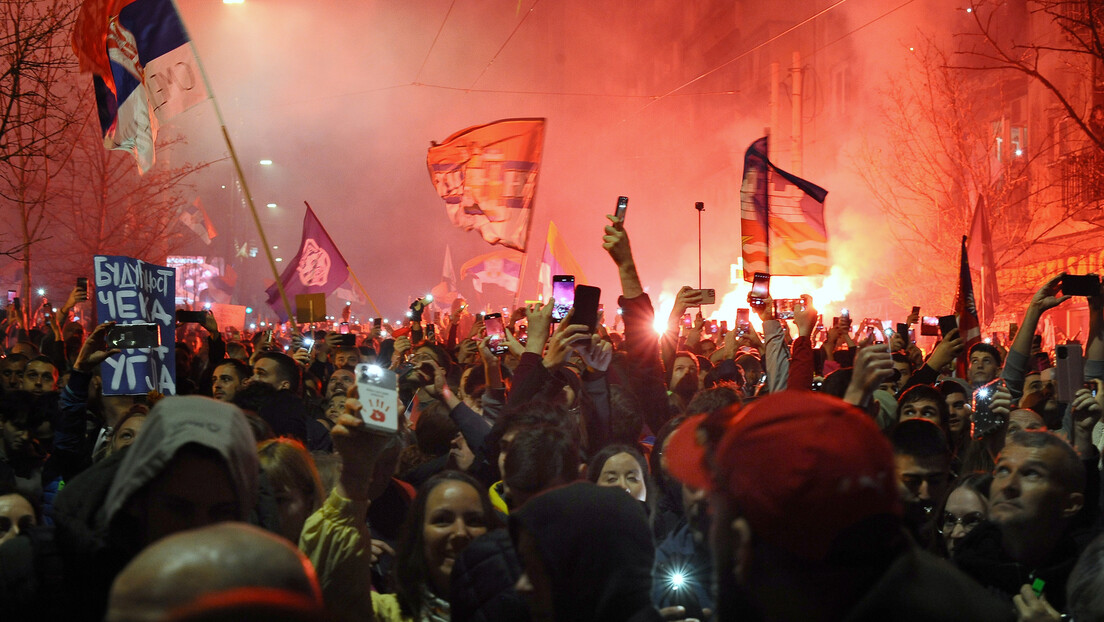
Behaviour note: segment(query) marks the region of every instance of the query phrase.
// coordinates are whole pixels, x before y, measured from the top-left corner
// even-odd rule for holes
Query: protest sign
[[[143,394],[154,389],[167,395],[176,393],[175,382],[175,319],[174,314],[175,270],[124,256],[96,256],[94,258],[94,274],[97,311],[100,322],[113,321],[119,325],[156,324],[159,328],[161,345],[153,348],[125,348],[122,352],[107,359],[101,366],[104,395]]]

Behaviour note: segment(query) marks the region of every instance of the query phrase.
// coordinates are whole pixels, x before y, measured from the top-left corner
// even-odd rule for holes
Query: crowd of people
[[[601,240],[619,273],[621,332],[553,318],[553,304],[533,304],[506,315],[505,351],[500,354],[482,319],[456,304],[429,328],[421,299],[401,327],[367,323],[350,346],[346,335],[291,326],[252,334],[206,322],[178,326],[176,395],[105,395],[99,368],[111,355],[108,321],[85,333],[69,314],[88,294],[77,288],[57,315],[34,327],[8,322],[11,346],[0,361],[0,618],[7,620],[333,620],[345,621],[958,620],[1104,620],[1104,570],[1100,478],[1104,401],[1104,291],[1088,298],[1090,329],[1083,353],[1083,378],[1072,395],[1056,389],[1055,353],[1044,351],[1035,333],[1043,314],[1063,303],[1061,274],[1040,285],[1007,347],[981,342],[966,348],[956,328],[924,351],[900,330],[880,344],[842,324],[823,331],[812,299],[805,295],[789,321],[776,317],[769,297],[754,305],[763,327],[712,333],[701,320],[681,321],[703,303],[701,290],[682,288],[663,335],[654,330],[654,306],[640,283],[624,223],[610,216]],[[396,371],[400,430],[387,434],[365,423],[355,370],[363,362]],[[967,357],[966,378],[953,373],[958,358]]]

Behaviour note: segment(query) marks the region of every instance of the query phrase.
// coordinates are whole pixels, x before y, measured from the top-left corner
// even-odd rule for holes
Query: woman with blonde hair
[[[258,443],[258,454],[261,467],[276,497],[279,522],[279,534],[298,546],[299,537],[307,518],[323,504],[324,490],[312,457],[301,442],[287,437],[279,437]]]

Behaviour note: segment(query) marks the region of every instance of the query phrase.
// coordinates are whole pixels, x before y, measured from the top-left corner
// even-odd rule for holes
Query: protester
[[[719,426],[708,419],[687,421],[676,434],[689,436],[685,442],[699,450],[668,457],[673,473],[686,483],[701,483],[709,487],[715,529],[711,541],[718,584],[717,620],[780,619],[823,620],[1009,620],[1011,603],[995,599],[966,577],[913,546],[901,529],[901,503],[895,482],[892,448],[868,416],[838,399],[804,392],[783,392],[766,396]]]

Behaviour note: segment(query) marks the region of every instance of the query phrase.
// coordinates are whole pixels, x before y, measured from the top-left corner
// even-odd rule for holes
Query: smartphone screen
[[[939,335],[939,318],[934,316],[925,316],[921,318],[921,335],[930,336],[935,336]]]
[[[484,317],[484,324],[489,341],[490,350],[497,355],[505,353],[508,349],[506,341],[505,330],[501,313],[492,313]]]
[[[795,304],[800,303],[801,299],[776,299],[774,302],[774,314],[779,319],[792,319],[794,316],[794,312]]]
[[[8,290],[8,304],[10,305],[14,303],[18,298],[18,293],[14,290]]]
[[[852,321],[848,309],[844,308],[845,309],[841,309],[841,314],[839,318],[839,327],[849,331],[852,325]]]
[[[552,316],[553,321],[559,322],[565,317],[574,304],[575,288],[575,277],[572,275],[555,275],[553,278],[553,288],[552,293],[554,304]]]
[[[160,333],[158,324],[134,324],[130,325],[115,325],[109,329],[106,338],[106,345],[110,348],[126,349],[143,348],[151,348],[160,346]]]
[[[628,197],[624,196],[619,196],[615,213],[615,217],[619,219],[619,221],[623,222],[626,214],[628,203]]]
[[[753,304],[762,304],[763,300],[769,295],[769,290],[770,274],[757,272],[754,275],[751,291],[749,295],[749,301]]]
[[[350,330],[348,322],[340,322],[338,330],[339,334],[349,334]]]
[[[919,317],[920,307],[921,306],[913,306],[912,309],[911,315],[913,315]]]

